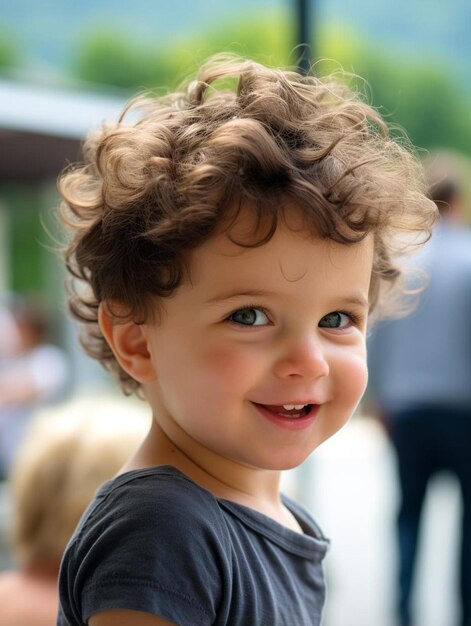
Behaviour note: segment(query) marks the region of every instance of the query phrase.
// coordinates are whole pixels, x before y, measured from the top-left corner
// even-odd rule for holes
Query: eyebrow
[[[275,292],[257,289],[251,289],[247,290],[233,290],[229,292],[219,294],[214,297],[209,299],[205,302],[206,304],[228,300],[233,299],[237,297],[262,297],[273,296],[277,294]]]
[[[247,290],[233,290],[229,292],[219,294],[205,301],[205,304],[209,304],[229,300],[240,297],[266,297],[279,295],[279,293],[271,291],[256,289],[251,289]],[[368,308],[369,304],[368,300],[358,293],[352,293],[338,299],[343,304]]]
[[[341,299],[341,300],[347,304],[355,306],[361,306],[359,307],[369,308],[369,301],[361,295],[359,294],[353,294],[345,297]]]

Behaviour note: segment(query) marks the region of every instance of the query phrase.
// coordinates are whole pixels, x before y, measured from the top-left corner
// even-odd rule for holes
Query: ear
[[[129,321],[118,318],[111,313],[105,302],[99,305],[98,315],[98,319],[101,330],[115,357],[122,368],[133,378],[142,384],[156,379],[156,374],[148,347],[147,340],[144,333],[144,327],[132,321]]]

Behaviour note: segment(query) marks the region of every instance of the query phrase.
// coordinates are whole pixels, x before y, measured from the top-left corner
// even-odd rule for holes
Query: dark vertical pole
[[[310,40],[310,0],[296,0],[297,14],[297,50],[299,57],[298,68],[301,73],[306,74],[309,72],[311,61],[311,53],[312,55]]]

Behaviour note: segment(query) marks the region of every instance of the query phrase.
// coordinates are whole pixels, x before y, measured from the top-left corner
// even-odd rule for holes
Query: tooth
[[[299,405],[285,404],[287,405],[282,405],[285,410],[299,410],[303,409],[306,405],[303,404]]]

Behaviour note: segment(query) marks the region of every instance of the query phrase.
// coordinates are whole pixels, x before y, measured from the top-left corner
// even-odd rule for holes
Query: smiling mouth
[[[301,407],[294,405],[270,405],[260,404],[260,406],[280,417],[284,417],[293,419],[305,417],[309,414],[313,406],[312,404],[307,404]]]

